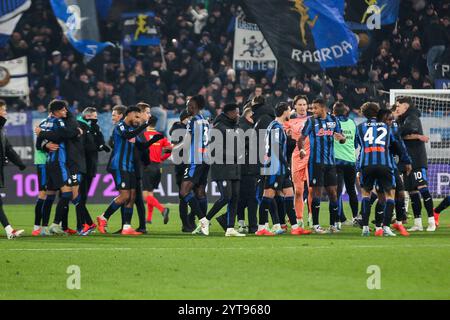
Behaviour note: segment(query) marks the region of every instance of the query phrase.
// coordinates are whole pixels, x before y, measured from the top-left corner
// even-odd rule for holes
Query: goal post
[[[428,160],[428,180],[430,190],[434,198],[442,198],[450,194],[450,90],[414,89],[394,89],[390,91],[390,104],[393,105],[398,97],[403,96],[411,97],[415,105],[421,113],[421,119],[424,135],[428,136],[430,140],[426,145],[427,156]]]

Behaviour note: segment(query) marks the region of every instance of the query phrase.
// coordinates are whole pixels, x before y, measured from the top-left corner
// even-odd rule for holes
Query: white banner
[[[29,95],[28,76],[27,57],[22,57],[13,60],[5,61],[0,61],[0,97],[12,97],[25,96]]]
[[[267,42],[264,38],[263,35],[256,24],[246,22],[245,20],[240,19],[236,19],[235,30],[233,65],[235,70],[260,71],[265,71],[273,69],[276,74],[277,64],[277,60]]]

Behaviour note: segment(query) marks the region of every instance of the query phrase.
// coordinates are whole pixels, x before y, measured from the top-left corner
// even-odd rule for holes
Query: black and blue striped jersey
[[[328,113],[326,119],[310,117],[306,122],[302,132],[302,136],[309,136],[310,142],[310,153],[309,162],[310,164],[335,165],[334,144],[334,133],[343,133],[340,124],[337,118],[329,114]]]
[[[209,123],[201,114],[197,114],[191,118],[187,125],[187,132],[190,136],[189,157],[189,164],[199,164],[206,163],[208,160],[207,148],[209,140]]]
[[[113,131],[112,138],[114,144],[113,153],[111,157],[110,165],[110,169],[131,172],[135,172],[134,158],[135,154],[134,149],[136,145],[136,141],[140,139],[138,135],[144,130],[140,127],[137,129],[133,127],[126,124],[124,120],[121,120],[116,126]]]
[[[288,160],[287,155],[287,136],[284,131],[282,124],[275,120],[273,120],[267,128],[265,135],[264,171],[265,175],[283,175],[287,173]]]
[[[391,147],[400,148],[400,143],[390,127],[386,123],[380,122],[375,119],[370,119],[365,122],[357,126],[357,141],[359,146],[361,147],[359,157],[358,167],[361,168],[373,166],[387,166],[392,169],[397,168],[391,151]]]
[[[58,142],[59,148],[55,151],[49,151],[47,155],[47,163],[51,163],[51,164],[55,163],[66,164],[67,160],[66,144],[63,139],[63,141]],[[42,121],[39,126],[44,132],[56,132],[61,129],[65,129],[65,124],[63,118],[57,118],[53,116],[49,116],[46,120]]]

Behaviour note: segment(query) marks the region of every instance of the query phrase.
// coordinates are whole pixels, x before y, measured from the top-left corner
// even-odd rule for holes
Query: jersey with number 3
[[[189,159],[189,164],[199,164],[207,162],[207,149],[209,138],[209,123],[201,114],[197,114],[188,122],[187,127],[187,131],[190,136]]]
[[[389,149],[390,145],[397,142],[398,143],[397,139],[388,126],[388,125],[382,122],[377,122],[376,119],[371,119],[357,126],[357,142],[360,147],[359,166],[360,168],[372,166],[387,166],[390,168],[394,169],[395,163]]]

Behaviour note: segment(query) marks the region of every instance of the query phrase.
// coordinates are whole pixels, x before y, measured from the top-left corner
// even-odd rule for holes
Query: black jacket
[[[260,147],[263,142],[259,140],[264,139],[266,130],[270,123],[276,118],[275,111],[272,107],[267,105],[263,105],[253,109],[253,118],[255,125],[254,127],[256,131],[258,144],[257,143],[258,153],[258,163],[260,168],[263,167],[264,163],[260,161],[259,156],[261,152]]]
[[[410,107],[404,114],[400,116],[398,120],[399,128],[399,133],[402,138],[408,135],[412,134],[416,134],[423,135],[423,131],[422,124],[420,118],[421,114],[419,110],[414,107]],[[404,140],[405,145],[410,156],[412,160],[412,165],[413,169],[427,168],[427,157],[425,143],[419,140]]]
[[[240,171],[240,165],[237,164],[237,138],[234,143],[235,149],[233,153],[231,150],[227,150],[227,142],[230,138],[237,128],[237,123],[228,117],[222,112],[219,116],[217,116],[213,123],[213,128],[221,131],[223,138],[223,145],[222,149],[223,155],[223,164],[217,164],[213,163],[211,166],[211,177],[213,181],[226,180],[239,180],[241,172]],[[218,154],[212,154],[212,156],[220,157]]]
[[[238,122],[238,127],[242,130],[244,134],[248,134],[249,130],[253,131],[253,134],[249,138],[245,138],[245,164],[241,164],[241,175],[255,176],[259,174],[259,166],[256,164],[250,164],[250,160],[249,156],[250,152],[250,147],[253,141],[257,141],[257,137],[254,130],[254,124],[246,120],[245,117],[241,117]],[[258,157],[257,153],[255,157]]]
[[[9,162],[11,162],[17,166],[22,170],[26,168],[20,157],[14,150],[7,138],[5,134],[3,129],[6,122],[6,118],[0,117],[0,188],[4,188],[4,166]]]
[[[86,165],[86,175],[90,177],[94,177],[97,172],[98,160],[98,152],[105,150],[105,142],[104,137],[96,121],[88,120],[82,119],[84,118],[79,118],[78,121],[79,127],[83,130],[84,136],[84,146]]]

